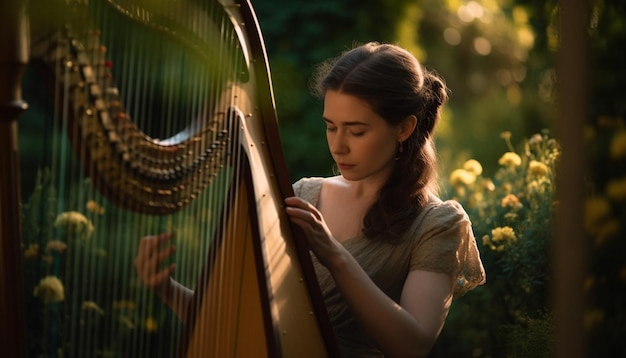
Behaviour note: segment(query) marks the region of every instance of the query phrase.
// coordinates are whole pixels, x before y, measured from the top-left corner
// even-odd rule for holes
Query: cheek
[[[386,138],[379,138],[375,141],[372,141],[367,147],[366,153],[362,153],[366,156],[373,159],[375,158],[379,161],[385,161],[392,160],[396,156],[396,152],[397,146],[396,142],[385,137]]]

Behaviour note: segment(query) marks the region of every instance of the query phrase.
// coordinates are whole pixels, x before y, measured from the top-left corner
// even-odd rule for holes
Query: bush
[[[452,197],[463,205],[471,219],[487,275],[487,283],[455,301],[441,336],[433,352],[433,356],[445,356],[536,357],[550,354],[552,318],[548,311],[546,299],[550,281],[549,266],[551,235],[551,223],[557,204],[555,200],[555,171],[560,151],[558,142],[545,131],[522,141],[521,148],[516,150],[511,142],[511,133],[507,132],[500,134],[509,149],[498,160],[499,167],[492,178],[485,175],[479,161],[471,159],[450,174],[449,187]]]

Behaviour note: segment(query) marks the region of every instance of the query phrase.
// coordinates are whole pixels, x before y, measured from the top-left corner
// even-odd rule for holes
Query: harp
[[[251,4],[246,0],[32,0],[2,2],[3,47],[12,49],[2,56],[0,99],[2,134],[0,198],[2,204],[0,282],[4,293],[0,313],[11,319],[2,322],[3,347],[11,356],[92,357],[321,357],[338,355],[308,252],[282,210],[282,199],[293,194],[280,145],[268,64],[259,27]],[[176,232],[176,279],[196,290],[187,325],[182,325],[158,298],[141,285],[131,264],[140,237],[169,230]]]

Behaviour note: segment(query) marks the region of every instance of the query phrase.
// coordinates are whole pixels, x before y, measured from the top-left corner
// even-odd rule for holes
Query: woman
[[[410,53],[399,47],[387,44],[370,43],[356,47],[322,65],[318,73],[317,93],[324,98],[323,119],[326,125],[328,145],[340,174],[330,178],[305,178],[293,184],[297,196],[285,199],[287,213],[292,221],[303,229],[314,256],[314,264],[342,357],[420,357],[427,356],[441,331],[453,298],[485,282],[485,275],[467,214],[458,203],[451,201],[442,202],[436,195],[436,158],[432,136],[443,104],[447,98],[446,88],[441,79],[424,69]],[[170,278],[174,266],[153,273],[144,262],[168,257],[173,249],[165,249],[158,258],[150,259],[160,243],[171,239],[167,234],[142,240],[136,262],[137,269],[144,282],[155,290],[180,313],[191,293]]]

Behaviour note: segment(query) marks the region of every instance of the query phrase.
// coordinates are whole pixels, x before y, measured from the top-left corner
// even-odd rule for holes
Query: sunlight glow
[[[474,39],[474,48],[477,53],[484,56],[489,54],[491,51],[492,46],[490,41],[484,37],[478,37]]]
[[[484,10],[481,4],[480,4],[475,1],[471,1],[466,4],[458,8],[457,13],[460,20],[464,22],[468,22],[468,23],[481,18],[484,14]]]
[[[517,29],[517,35],[519,44],[525,47],[526,48],[533,48],[535,36],[532,29],[530,26],[525,26]]]
[[[453,46],[454,46],[458,45],[461,41],[461,33],[456,29],[449,27],[444,30],[443,35],[445,41],[449,44]]]
[[[496,72],[496,78],[499,83],[503,86],[505,86],[509,85],[512,81],[512,75],[510,71],[506,69],[501,69]]]

